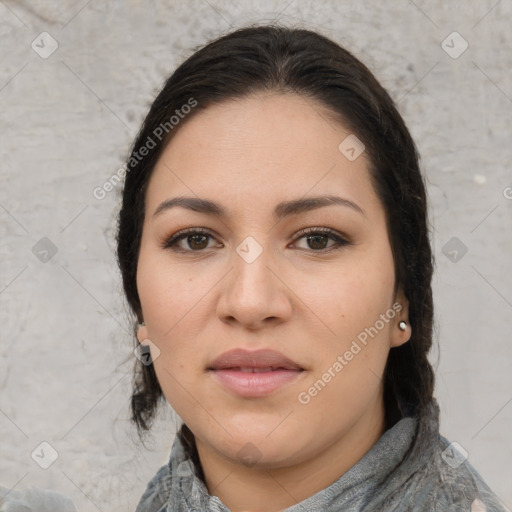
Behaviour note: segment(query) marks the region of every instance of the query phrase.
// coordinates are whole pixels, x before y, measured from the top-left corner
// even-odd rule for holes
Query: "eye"
[[[202,228],[190,228],[178,232],[163,240],[162,245],[163,249],[170,249],[179,252],[200,252],[210,247],[208,245],[209,241],[214,238],[210,232]],[[217,247],[222,247],[222,244],[217,244]]]
[[[222,248],[220,243],[209,245],[215,238],[209,231],[203,228],[189,228],[178,232],[164,239],[161,244],[163,249],[170,249],[177,252],[192,253],[199,253],[207,249],[215,247]],[[310,250],[314,252],[327,252],[352,244],[331,228],[321,228],[311,227],[299,231],[295,236],[297,240],[305,239],[307,247],[297,247],[300,249]],[[333,242],[328,245],[329,241]],[[293,245],[298,246],[295,242]]]
[[[313,227],[304,229],[297,233],[298,240],[306,239],[307,247],[298,247],[302,249],[311,250],[315,252],[327,252],[333,249],[340,248],[344,246],[350,245],[350,242],[348,241],[335,231],[329,228],[319,228]],[[327,245],[330,240],[334,242],[330,245]]]

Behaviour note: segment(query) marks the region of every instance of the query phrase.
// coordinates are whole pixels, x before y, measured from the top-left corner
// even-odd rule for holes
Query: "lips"
[[[212,370],[233,369],[252,371],[267,371],[280,369],[291,370],[301,370],[303,369],[296,363],[282,354],[276,351],[267,349],[262,349],[255,351],[249,351],[241,349],[235,349],[224,353],[214,360],[208,369]]]
[[[254,351],[249,351],[241,349],[234,349],[223,354],[214,360],[207,369],[212,373],[218,383],[235,395],[246,398],[254,398],[263,397],[276,391],[286,384],[298,378],[305,371],[298,364],[276,351],[265,349]]]

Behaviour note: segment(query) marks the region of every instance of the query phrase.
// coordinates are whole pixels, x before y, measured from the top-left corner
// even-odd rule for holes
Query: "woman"
[[[138,356],[132,400],[133,419],[141,433],[149,429],[159,402],[166,399],[183,420],[167,464],[156,473],[141,499],[137,511],[389,511],[505,510],[458,447],[439,435],[439,408],[433,395],[434,375],[427,357],[432,341],[432,256],[428,236],[426,194],[414,142],[388,94],[363,64],[335,43],[311,31],[263,26],[235,31],[197,51],[173,73],[154,102],[135,141],[128,161],[118,233],[118,256],[126,297],[137,319]]]

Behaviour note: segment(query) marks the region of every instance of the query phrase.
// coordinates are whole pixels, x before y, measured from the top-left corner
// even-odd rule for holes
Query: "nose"
[[[273,325],[277,325],[288,320],[292,315],[291,291],[280,277],[275,260],[272,256],[270,250],[265,248],[262,252],[254,261],[246,260],[234,251],[233,256],[233,271],[229,272],[217,306],[218,317],[224,322],[233,325],[238,324],[249,330],[256,330]]]

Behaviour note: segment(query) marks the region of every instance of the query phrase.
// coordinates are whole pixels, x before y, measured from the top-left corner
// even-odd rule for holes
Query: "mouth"
[[[283,370],[287,370],[287,368],[275,367],[260,368],[258,367],[234,367],[232,368],[223,368],[224,370],[228,370],[239,371],[245,373],[262,373]]]
[[[242,349],[236,349],[225,353],[213,361],[207,370],[214,375],[217,382],[223,387],[235,395],[247,398],[255,398],[267,396],[298,378],[306,370],[282,354],[272,350],[247,351]]]

